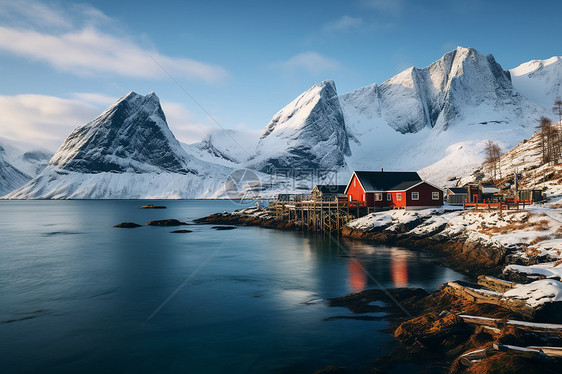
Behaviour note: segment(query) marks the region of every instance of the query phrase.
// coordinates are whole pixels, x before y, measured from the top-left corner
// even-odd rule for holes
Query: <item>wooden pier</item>
[[[320,201],[306,200],[301,198],[293,201],[282,201],[278,200],[274,201],[269,204],[269,211],[275,215],[276,219],[295,224],[303,230],[317,231],[338,232],[347,222],[375,211],[374,208],[370,208],[366,206],[365,202],[359,201]]]

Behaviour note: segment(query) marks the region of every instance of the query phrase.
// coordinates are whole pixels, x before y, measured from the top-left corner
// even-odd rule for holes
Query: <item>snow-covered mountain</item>
[[[345,166],[345,157],[350,155],[348,139],[343,115],[337,93],[335,83],[331,81],[324,81],[315,85],[299,96],[276,114],[266,127],[258,143],[256,152],[245,165],[250,168],[265,172],[275,169],[337,169]]]
[[[497,140],[506,148],[513,146],[533,132],[535,118],[544,113],[544,109],[523,97],[512,86],[509,73],[503,70],[491,55],[485,55],[473,49],[459,47],[424,69],[410,68],[378,86],[374,85],[340,96],[347,126],[351,138],[355,139],[351,144],[352,155],[347,161],[353,169],[372,169],[419,170],[422,177],[441,185],[446,185],[450,179],[470,173],[481,165],[484,156],[482,151],[487,139]]]
[[[133,93],[128,94],[91,122],[76,129],[63,144],[42,173],[6,197],[14,198],[192,198],[224,196],[225,182],[232,171],[241,168],[252,168],[267,187],[260,192],[266,197],[281,192],[310,189],[315,181],[305,175],[301,180],[291,180],[296,174],[285,180],[279,179],[278,170],[337,171],[337,180],[331,179],[325,183],[346,184],[353,170],[417,170],[423,178],[443,186],[451,185],[480,167],[484,158],[483,148],[488,140],[495,140],[505,151],[533,134],[538,118],[544,114],[553,118],[550,108],[560,91],[562,82],[562,58],[556,57],[542,61],[532,61],[509,71],[504,70],[491,55],[485,55],[471,48],[459,47],[425,68],[410,68],[380,84],[373,84],[339,96],[333,81],[322,81],[300,95],[276,114],[265,128],[260,138],[231,130],[217,130],[197,144],[180,144],[169,130],[158,99],[154,93],[143,96]],[[4,165],[0,153],[0,166],[12,185],[23,182],[28,171]]]
[[[532,101],[539,104],[548,109],[552,107],[554,101],[558,99],[562,99],[562,57],[558,56],[553,57],[545,60],[533,60],[522,64],[515,68],[510,70],[514,87],[523,95]]]
[[[24,151],[14,145],[9,141],[5,139],[0,139],[0,196],[1,196],[21,186],[38,174],[45,168],[52,155],[46,151],[40,150],[30,150]]]
[[[191,144],[180,143],[186,152],[193,155],[201,160],[222,165],[234,167],[241,163],[245,162],[250,156],[254,154],[258,140],[258,135],[248,131],[241,131],[229,129],[224,130],[220,129],[212,132],[199,142]]]
[[[378,95],[378,100],[372,108],[377,110],[388,125],[403,134],[417,132],[425,128],[447,129],[453,121],[460,120],[484,109],[520,105],[521,99],[513,89],[508,72],[504,71],[491,55],[485,55],[471,48],[459,48],[447,53],[441,59],[422,69],[412,67],[384,82],[378,88],[376,85],[368,86],[368,96]],[[345,95],[342,100],[357,107],[363,102],[364,88]]]
[[[74,130],[51,159],[46,169],[22,187],[5,196],[9,198],[190,198],[204,196],[213,196],[221,191],[230,169],[219,165],[206,163],[186,153],[169,129],[158,98],[153,92],[145,96],[132,92],[122,98],[92,121]]]

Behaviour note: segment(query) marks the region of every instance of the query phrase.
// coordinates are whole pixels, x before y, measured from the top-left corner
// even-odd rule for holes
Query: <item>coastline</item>
[[[516,271],[505,271],[516,265],[526,269],[548,261],[557,261],[556,252],[545,246],[549,240],[559,244],[556,223],[543,212],[516,211],[512,212],[450,211],[432,209],[424,211],[392,211],[373,213],[350,222],[342,228],[340,235],[355,240],[362,240],[377,244],[400,246],[427,252],[438,258],[444,265],[467,275],[472,282],[451,282],[444,284],[431,294],[419,289],[366,290],[330,300],[330,307],[346,307],[361,320],[361,314],[373,310],[386,312],[390,323],[389,332],[399,343],[390,355],[376,359],[368,372],[384,372],[405,361],[421,365],[427,369],[453,373],[476,372],[487,372],[494,368],[510,371],[544,372],[555,371],[554,361],[559,365],[561,358],[546,358],[544,352],[533,351],[524,355],[512,347],[541,346],[545,341],[562,347],[562,324],[556,330],[543,331],[534,325],[541,322],[562,323],[562,303],[554,297],[550,302],[534,305],[518,296],[509,299],[504,296],[530,284],[559,281]],[[197,220],[195,222],[260,227],[284,230],[300,230],[298,225],[277,220],[263,208],[252,207],[228,213],[217,213]],[[346,368],[328,367],[316,373],[357,372]],[[494,319],[490,326],[481,325],[479,318]],[[509,324],[508,320],[531,324],[531,327]],[[386,307],[374,307],[371,302],[386,302]],[[408,310],[407,316],[399,308]]]

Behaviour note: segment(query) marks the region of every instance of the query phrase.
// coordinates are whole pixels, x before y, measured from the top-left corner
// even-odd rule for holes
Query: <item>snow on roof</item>
[[[562,301],[562,283],[552,279],[546,279],[533,282],[529,284],[521,284],[516,286],[512,289],[507,291],[502,295],[506,298],[514,298],[524,300],[530,307],[536,307],[548,303]]]
[[[482,185],[481,189],[483,194],[494,194],[499,192],[501,191],[497,188],[492,186],[488,186]]]

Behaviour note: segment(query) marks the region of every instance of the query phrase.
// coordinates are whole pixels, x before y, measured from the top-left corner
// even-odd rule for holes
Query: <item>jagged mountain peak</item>
[[[183,173],[191,172],[186,164],[189,158],[169,129],[158,98],[154,92],[144,96],[131,91],[89,123],[74,130],[65,141],[51,160],[49,164],[62,169],[87,173],[114,172],[118,173],[127,172],[163,171]]]
[[[493,107],[514,104],[521,99],[513,89],[509,72],[504,70],[495,60],[492,55],[486,55],[473,48],[458,47],[446,53],[438,60],[423,68],[411,67],[392,77],[378,86],[372,85],[350,93],[342,97],[347,107],[355,108],[354,111],[361,107],[357,100],[364,100],[359,91],[365,91],[370,86],[371,103],[375,97],[377,102],[373,107],[372,112],[380,116],[395,130],[404,134],[418,132],[425,128],[437,128],[445,131],[452,121],[473,115],[469,111],[483,104]]]
[[[337,92],[335,82],[332,80],[326,80],[314,85],[295,99],[276,114],[264,130],[260,139],[264,139],[274,131],[284,128],[297,128],[304,124],[302,116],[303,109],[311,109],[322,100],[328,100],[334,97],[337,97]]]
[[[349,143],[342,112],[335,84],[332,80],[326,80],[314,85],[300,95],[276,114],[266,127],[257,146],[256,154],[249,160],[248,166],[261,171],[267,171],[273,168],[326,168],[331,169],[343,167],[345,163],[345,156],[350,154]]]

